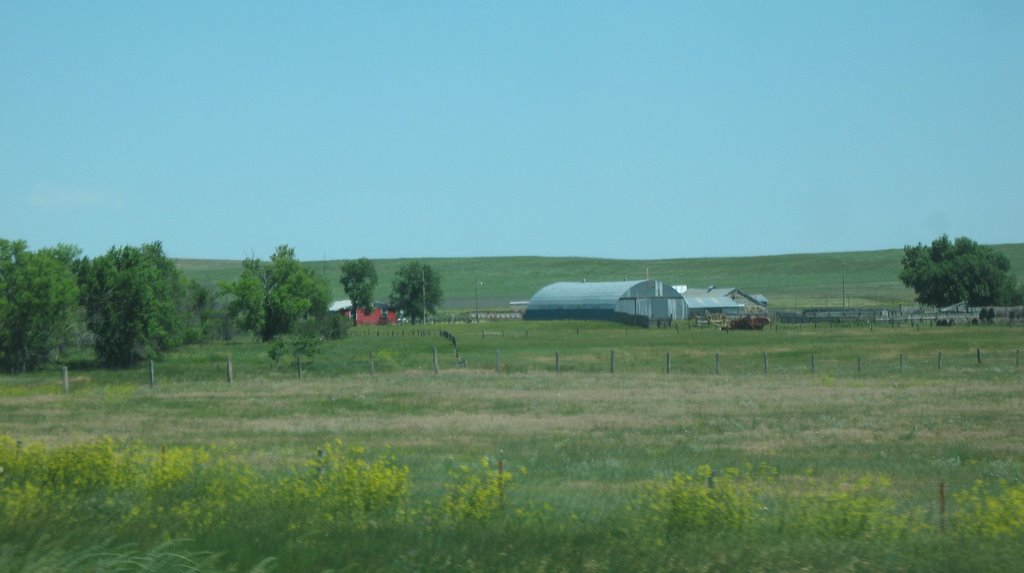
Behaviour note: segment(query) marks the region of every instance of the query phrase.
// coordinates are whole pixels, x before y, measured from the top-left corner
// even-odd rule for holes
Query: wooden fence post
[[[982,357],[980,347],[976,349],[977,363],[979,366],[982,365]]]
[[[433,370],[434,374],[438,374],[439,370],[438,355],[437,348],[435,345],[432,352],[432,358]]]
[[[503,508],[505,504],[504,491],[504,459],[499,457],[497,461],[498,479],[497,483],[498,487],[499,495],[499,501],[502,508]]]
[[[62,379],[64,391],[65,395],[69,393],[69,385],[68,366],[62,366]]]
[[[945,532],[945,512],[946,506],[945,493],[944,482],[940,482],[939,486],[940,510],[940,531]]]
[[[665,357],[665,373],[667,374],[671,374],[671,357],[669,352],[666,352]]]
[[[369,354],[369,370],[371,375],[375,375],[375,366],[374,353],[371,351]]]
[[[560,356],[559,351],[555,350],[555,371],[556,373],[560,373]]]
[[[501,372],[501,358],[500,349],[496,351],[496,374],[500,374]]]
[[[150,359],[149,364],[149,385],[151,388],[155,386],[155,368],[154,361]]]
[[[811,372],[813,375],[816,371],[815,355],[811,353],[811,358],[810,362],[811,368]]]
[[[615,351],[611,349],[610,358],[610,373],[614,374],[615,372]]]
[[[227,380],[228,383],[233,383],[233,368],[232,359],[228,356],[226,368]]]
[[[768,353],[766,352],[764,353],[763,354],[763,366],[764,374],[768,375]]]
[[[943,352],[939,351],[937,357],[937,366],[940,371],[942,367],[942,353]]]
[[[720,353],[716,353],[715,358],[715,373],[716,375],[720,373]]]

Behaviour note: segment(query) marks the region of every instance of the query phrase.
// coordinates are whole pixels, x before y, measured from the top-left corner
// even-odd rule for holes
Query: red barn
[[[397,323],[397,312],[389,308],[387,304],[383,303],[374,303],[374,307],[368,314],[363,308],[356,308],[356,325],[385,325]],[[330,305],[329,310],[333,312],[339,312],[344,316],[351,318],[352,304],[350,300],[346,300],[336,301]]]

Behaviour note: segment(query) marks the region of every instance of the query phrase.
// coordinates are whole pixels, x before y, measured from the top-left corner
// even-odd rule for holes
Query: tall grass
[[[867,569],[937,570],[952,556],[973,570],[1014,569],[1024,556],[1024,483],[981,481],[954,494],[951,510],[936,517],[932,507],[902,497],[887,475],[866,473],[834,479],[818,478],[809,471],[790,476],[767,464],[712,469],[707,463],[688,473],[647,477],[628,489],[622,504],[610,498],[598,511],[568,513],[511,487],[529,474],[523,467],[514,472],[499,459],[450,469],[443,494],[408,496],[409,470],[386,457],[366,461],[360,448],[326,447],[298,468],[258,470],[235,457],[198,448],[150,449],[103,440],[53,448],[18,447],[5,438],[0,441],[0,459],[6,471],[0,476],[0,564],[20,570],[75,570],[220,571],[222,561],[260,572],[276,568],[298,571],[355,568],[361,570],[478,570],[485,571],[568,570],[703,570],[710,566],[726,570],[801,568],[844,570],[856,562],[871,564]],[[47,544],[47,531],[60,530],[65,537],[59,543]]]
[[[156,364],[157,384],[149,388],[147,367],[108,372],[73,365],[70,394],[64,394],[58,371],[0,378],[0,434],[6,435],[3,457],[0,570],[45,570],[46,558],[94,563],[98,552],[174,561],[170,554],[183,555],[201,570],[317,570],[606,571],[735,570],[1013,570],[1024,564],[1021,493],[1024,473],[1022,374],[1013,361],[1021,330],[1003,327],[893,329],[788,327],[753,333],[690,329],[644,330],[592,323],[516,323],[453,326],[464,368],[445,339],[414,327],[362,330],[325,348],[299,379],[289,365],[276,370],[261,343],[238,342],[187,348]],[[438,346],[443,370],[434,375],[430,353]],[[226,357],[235,365],[235,383],[226,382]],[[946,493],[946,514],[940,514],[939,483]],[[555,349],[561,353],[562,373],[553,372]],[[664,353],[672,353],[672,373],[664,373]],[[33,549],[43,536],[55,540],[44,550]],[[369,352],[378,357],[376,373],[369,375]],[[614,348],[617,362],[613,375],[607,359]],[[715,354],[721,355],[721,373],[713,374]],[[494,368],[498,349],[504,364],[499,375]]]

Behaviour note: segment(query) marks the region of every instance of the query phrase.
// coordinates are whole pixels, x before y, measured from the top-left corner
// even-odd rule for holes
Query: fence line
[[[1011,360],[1009,350],[992,353],[977,347],[973,352],[951,353],[937,350],[931,368],[925,366],[927,358],[920,354],[916,360],[901,352],[890,362],[882,359],[870,360],[861,355],[843,357],[827,361],[832,368],[823,368],[822,356],[818,353],[808,353],[803,360],[796,360],[790,352],[779,356],[789,355],[788,360],[772,360],[769,352],[732,354],[723,361],[723,352],[704,353],[706,362],[690,358],[684,363],[688,368],[673,368],[672,352],[665,352],[663,361],[658,365],[657,354],[650,356],[649,367],[637,366],[635,360],[627,360],[629,374],[658,373],[684,375],[722,374],[726,369],[722,367],[729,364],[732,375],[752,375],[759,370],[763,375],[804,373],[815,375],[825,371],[858,375],[877,373],[901,373],[919,374],[925,372],[1006,372],[1012,366],[1014,372],[1021,372],[1021,349],[1013,351]],[[565,353],[560,350],[553,350],[553,365],[536,369],[536,353],[527,353],[523,364],[517,367],[508,354],[503,364],[501,349],[494,349],[494,370],[497,375],[503,372],[553,372],[560,375],[567,366]],[[569,370],[583,373],[594,372],[593,352],[581,352],[586,366],[573,366],[569,357]],[[73,386],[69,367],[65,365],[60,368],[61,375],[60,382],[65,394],[71,393]],[[608,374],[622,373],[615,349],[611,349],[607,356]],[[431,350],[430,369],[437,375],[443,370],[438,350],[435,345]],[[365,364],[369,375],[375,375],[380,368],[374,351],[370,351]],[[148,387],[156,387],[156,363],[149,359],[146,370]],[[226,383],[235,382],[234,358],[226,357]],[[295,371],[297,378],[302,379],[305,370],[301,356],[296,356]],[[467,367],[465,355],[456,355],[456,367]],[[753,365],[759,356],[760,369]],[[346,370],[342,375],[357,373]],[[395,369],[391,363],[386,369]]]

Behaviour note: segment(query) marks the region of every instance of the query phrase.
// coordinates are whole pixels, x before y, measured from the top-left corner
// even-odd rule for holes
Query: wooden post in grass
[[[764,352],[766,353],[763,353],[763,366],[764,374],[768,375],[768,353]]]
[[[229,356],[227,359],[226,374],[227,372],[227,383],[233,383],[233,367],[232,360]]]
[[[610,358],[610,373],[614,374],[615,372],[615,351],[611,349]]]
[[[715,373],[716,375],[720,373],[720,353],[716,353],[715,358]]]
[[[671,360],[670,353],[666,351],[665,358],[665,373],[670,375],[671,371]]]
[[[811,362],[810,360],[811,368],[811,372],[813,375],[816,371],[815,355],[811,353]]]
[[[62,379],[64,391],[65,395],[69,393],[69,385],[68,366],[62,366]]]
[[[942,353],[943,352],[939,351],[937,357],[937,366],[940,371],[942,367]]]
[[[560,373],[560,356],[559,351],[555,350],[555,371],[556,373]]]
[[[940,516],[940,531],[945,532],[945,512],[946,506],[945,493],[944,482],[940,482],[939,487]]]
[[[976,349],[977,363],[979,366],[982,365],[982,357],[980,347]]]
[[[437,348],[435,345],[432,352],[432,358],[433,370],[434,374],[439,374],[439,368]]]
[[[149,385],[151,388],[155,386],[155,368],[154,361],[150,359],[149,364]]]
[[[500,374],[501,372],[501,358],[500,349],[496,351],[496,374]]]
[[[374,353],[371,351],[369,354],[369,371],[371,375],[375,375],[375,368]]]
[[[497,484],[499,492],[499,502],[503,508],[505,503],[504,496],[504,461],[501,457],[497,460],[498,480]]]

